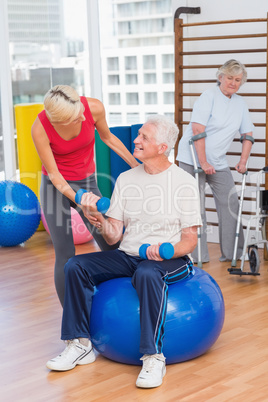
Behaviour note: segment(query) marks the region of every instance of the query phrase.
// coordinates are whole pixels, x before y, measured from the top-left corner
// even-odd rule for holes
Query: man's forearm
[[[106,219],[101,215],[97,217],[98,221],[100,224],[99,228],[98,226],[99,231],[107,243],[110,245],[116,244],[121,238],[122,236],[122,230],[121,225],[110,219],[110,218]]]
[[[192,253],[195,248],[197,245],[197,226],[193,226],[186,229],[183,229],[182,236],[180,241],[174,245],[174,254],[173,258],[178,258],[188,254]]]

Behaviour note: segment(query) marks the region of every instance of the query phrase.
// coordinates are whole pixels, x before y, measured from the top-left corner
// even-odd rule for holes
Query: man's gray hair
[[[147,119],[146,123],[154,125],[156,128],[156,134],[155,138],[157,144],[165,143],[167,145],[167,149],[165,153],[167,157],[174,146],[177,139],[178,138],[179,130],[176,124],[168,118],[166,116],[160,115],[152,115]]]

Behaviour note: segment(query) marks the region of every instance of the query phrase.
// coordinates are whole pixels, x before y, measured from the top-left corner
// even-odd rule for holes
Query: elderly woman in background
[[[101,250],[108,250],[115,247],[109,246],[94,226],[90,224],[83,212],[88,207],[84,203],[86,192],[82,197],[81,205],[77,206],[75,202],[75,196],[80,187],[101,197],[97,184],[95,174],[94,150],[95,138],[95,128],[97,129],[102,141],[126,161],[132,168],[139,164],[118,138],[111,133],[106,122],[104,105],[97,99],[80,96],[72,87],[65,85],[57,85],[48,91],[44,99],[44,109],[37,117],[32,127],[32,137],[42,163],[42,176],[40,193],[42,206],[54,246],[56,259],[55,264],[55,286],[62,306],[64,301],[64,265],[75,253],[72,230],[70,230],[71,206],[77,209],[87,227],[92,234]]]
[[[209,256],[207,244],[205,202],[205,186],[207,182],[212,191],[216,206],[219,224],[219,236],[221,251],[220,261],[227,261],[232,260],[233,256],[237,217],[239,207],[238,198],[233,178],[227,160],[226,155],[237,132],[241,134],[242,150],[240,158],[234,169],[243,174],[246,170],[246,164],[254,141],[252,136],[253,126],[246,103],[242,97],[236,94],[239,89],[246,81],[247,73],[243,64],[235,60],[228,60],[217,72],[217,86],[203,92],[194,105],[190,122],[180,141],[177,158],[181,168],[194,175],[193,161],[189,141],[193,136],[197,163],[202,170],[199,174],[199,186],[201,201],[201,212],[203,224],[201,232],[201,262],[209,262]],[[244,240],[242,225],[241,225],[236,259],[241,258]],[[197,248],[192,254],[193,259],[197,263]]]

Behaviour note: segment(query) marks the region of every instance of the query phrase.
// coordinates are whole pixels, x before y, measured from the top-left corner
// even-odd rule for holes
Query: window
[[[117,8],[118,12],[118,16],[120,17],[124,17],[131,16],[131,11],[132,5],[130,4],[118,4]]]
[[[156,114],[157,113],[146,113],[145,116],[145,120],[146,120],[152,116]]]
[[[127,85],[134,85],[138,83],[138,78],[137,74],[126,74],[125,77],[125,81]]]
[[[157,93],[155,92],[147,92],[144,94],[145,104],[157,104],[157,98],[158,100]]]
[[[107,70],[110,71],[114,71],[119,70],[119,61],[118,57],[109,57],[111,58],[107,58]]]
[[[117,126],[121,124],[121,120],[122,118],[121,113],[109,113],[109,122],[111,126]]]
[[[132,125],[132,124],[136,124],[140,123],[139,117],[139,113],[127,113],[127,124]]]
[[[163,94],[164,104],[174,104],[174,92],[164,92]]]
[[[79,0],[75,3],[58,0],[7,0],[10,62],[12,81],[13,104],[26,103],[43,103],[45,93],[53,86],[57,84],[65,84],[73,86],[82,95],[89,94],[89,88],[85,89],[85,82],[89,82],[88,56],[84,51],[84,42],[87,37],[87,23],[86,0]],[[0,171],[4,163],[2,148],[2,136],[0,131]],[[72,25],[66,22],[72,20]],[[32,116],[34,121],[36,116]],[[11,156],[6,154],[6,158]]]
[[[119,85],[120,82],[119,75],[108,75],[108,84],[111,85]]]
[[[147,113],[153,113],[174,112],[174,102],[164,104],[163,95],[163,89],[172,92],[174,82],[173,75],[162,76],[174,72],[173,58],[174,48],[173,15],[171,0],[137,0],[133,1],[119,0],[98,0],[100,15],[101,48],[103,73],[107,77],[103,79],[103,89],[104,103],[109,104],[109,94],[112,88],[118,93],[117,87],[109,87],[108,78],[113,72],[121,77],[119,81],[121,97],[121,104],[113,107],[113,112],[122,113],[122,124],[130,123],[133,115],[133,121],[138,115],[142,123]],[[107,59],[118,57],[116,69],[112,71],[108,69]],[[165,101],[170,102],[170,98]]]
[[[112,105],[120,105],[121,101],[120,103],[121,96],[120,98],[120,93],[110,93],[109,96],[109,104]]]
[[[136,56],[126,56],[125,59],[125,69],[128,70],[136,70],[137,68],[137,60]]]
[[[127,105],[138,105],[139,101],[139,94],[137,93],[126,93],[126,101]]]
[[[143,56],[143,63],[144,69],[155,69],[156,67],[156,57],[153,55],[147,55]]]
[[[174,121],[174,113],[164,113],[164,115],[172,121]]]
[[[163,83],[174,83],[174,73],[163,73]]]
[[[162,61],[163,69],[173,69],[174,67],[174,55],[172,54],[166,54],[162,55]]]
[[[156,73],[145,73],[144,76],[144,84],[155,84],[157,82]]]

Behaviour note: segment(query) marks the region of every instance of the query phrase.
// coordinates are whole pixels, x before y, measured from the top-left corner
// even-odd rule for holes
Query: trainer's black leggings
[[[50,233],[55,251],[55,264],[54,277],[56,290],[60,301],[63,307],[65,290],[64,267],[69,258],[75,255],[75,249],[72,232],[71,223],[71,207],[76,208],[101,250],[111,250],[117,248],[118,244],[111,246],[108,245],[102,236],[95,227],[90,224],[79,207],[60,192],[58,191],[47,176],[43,174],[42,176],[40,192],[41,204]],[[81,188],[88,190],[101,197],[102,196],[99,190],[96,182],[95,175],[92,175],[85,179],[77,181],[67,181],[74,191],[77,191]]]

